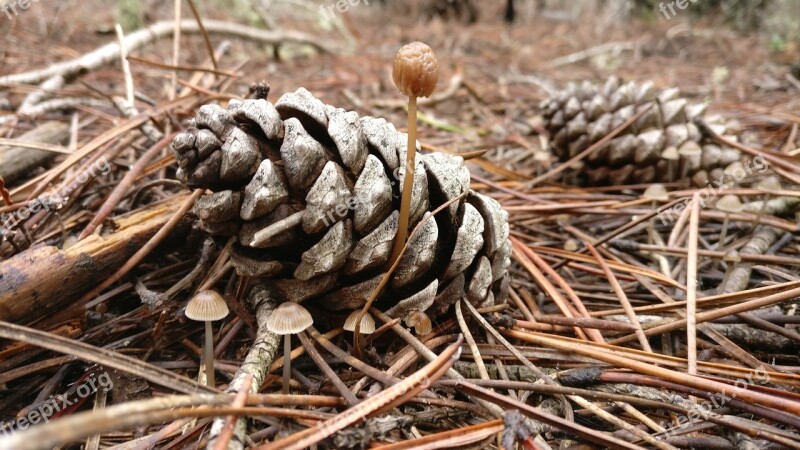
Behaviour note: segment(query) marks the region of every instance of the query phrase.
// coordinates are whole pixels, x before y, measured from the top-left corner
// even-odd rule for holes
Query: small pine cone
[[[639,84],[632,82],[622,84],[618,78],[612,77],[601,87],[585,82],[581,85],[573,85],[542,103],[544,121],[551,138],[551,147],[558,158],[563,161],[573,157],[604,137],[646,107],[651,108],[607,145],[585,157],[583,171],[585,182],[590,185],[642,183],[675,181],[682,177],[689,177],[693,180],[707,180],[712,174],[741,159],[741,154],[735,149],[718,146],[704,135],[695,123],[700,119],[720,136],[730,131],[720,119],[704,118],[705,105],[688,103],[675,88],[657,91],[651,82]]]
[[[385,273],[398,223],[400,195],[404,179],[407,135],[385,121],[326,105],[302,88],[279,99],[275,106],[264,99],[232,100],[227,109],[211,104],[200,107],[191,127],[175,136],[173,147],[179,166],[177,177],[189,188],[204,188],[213,191],[199,198],[193,209],[204,229],[211,234],[238,237],[231,254],[233,264],[240,276],[263,277],[283,298],[293,301],[312,299],[328,309],[340,310],[361,308]],[[438,314],[464,296],[477,306],[505,302],[511,250],[507,214],[495,200],[469,189],[470,175],[461,157],[438,154],[417,154],[410,220],[411,229],[425,220],[412,238],[379,303],[394,317],[404,317],[415,310]],[[466,192],[463,197],[431,218],[431,211]]]

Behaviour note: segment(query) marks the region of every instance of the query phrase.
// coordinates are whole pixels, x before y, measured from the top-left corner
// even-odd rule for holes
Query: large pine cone
[[[214,191],[197,200],[194,210],[206,232],[237,237],[231,258],[239,275],[264,278],[288,301],[312,300],[329,309],[339,310],[360,308],[385,273],[398,223],[400,194],[404,176],[407,136],[385,121],[326,105],[302,88],[281,97],[275,105],[263,99],[231,101],[227,109],[212,103],[200,108],[190,128],[176,136],[172,144],[179,164],[177,177],[189,187]],[[387,294],[378,301],[395,318],[416,310],[439,314],[464,295],[477,306],[505,301],[510,250],[507,214],[495,200],[469,189],[470,175],[461,157],[438,154],[417,154],[410,223],[411,229],[444,202],[468,193],[422,225],[392,276]]]
[[[585,182],[591,185],[641,183],[676,181],[681,175],[690,177],[698,184],[705,184],[705,180],[722,177],[722,170],[742,157],[737,150],[721,147],[711,142],[696,125],[696,120],[702,119],[706,108],[701,104],[691,104],[674,88],[657,91],[651,82],[639,84],[632,82],[621,84],[618,78],[612,77],[601,88],[586,82],[581,85],[572,85],[541,105],[547,129],[551,137],[551,147],[561,161],[571,158],[602,138],[646,107],[652,105],[648,111],[607,145],[589,155],[584,161]],[[725,123],[718,119],[704,119],[704,123],[719,135],[725,135],[728,130]],[[679,153],[679,160],[669,159],[674,153]]]

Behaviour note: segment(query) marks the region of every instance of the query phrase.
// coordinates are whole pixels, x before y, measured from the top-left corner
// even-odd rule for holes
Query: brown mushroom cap
[[[205,290],[199,292],[192,297],[188,303],[185,310],[185,314],[189,319],[197,321],[214,321],[222,319],[228,315],[229,310],[225,301],[221,295],[213,290]]]
[[[432,323],[430,317],[425,313],[421,311],[414,311],[405,317],[405,322],[407,326],[414,327],[416,334],[423,336],[432,333]]]
[[[656,183],[651,185],[645,190],[643,194],[644,198],[654,201],[666,201],[669,199],[668,194],[664,186],[664,185]]]
[[[717,203],[716,208],[724,212],[731,213],[737,213],[743,211],[743,206],[738,196],[732,194],[728,194],[720,198]]]
[[[376,328],[374,319],[371,314],[367,312],[361,319],[360,323],[359,332],[362,334],[370,334],[374,332]],[[357,318],[360,313],[360,310],[355,310],[348,316],[344,323],[343,328],[344,330],[354,332]]]
[[[438,61],[433,51],[428,45],[421,42],[413,42],[402,47],[395,56],[393,64],[393,79],[396,86],[401,93],[408,97],[428,97],[434,92],[439,76],[439,70]]]
[[[268,318],[266,324],[268,330],[274,334],[281,335],[295,334],[305,330],[313,324],[313,319],[308,310],[299,304],[294,302],[285,302],[276,308]]]

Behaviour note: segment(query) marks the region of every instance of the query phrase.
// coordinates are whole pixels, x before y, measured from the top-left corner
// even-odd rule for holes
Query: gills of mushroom
[[[343,328],[346,331],[354,332],[356,328],[356,324],[360,322],[359,331],[362,334],[372,334],[376,329],[374,318],[372,316],[369,312],[365,312],[359,321],[358,317],[361,313],[361,310],[354,310],[347,318],[344,323]]]
[[[421,311],[414,311],[407,315],[404,320],[407,326],[414,328],[416,334],[420,336],[424,336],[432,332],[432,323],[430,317],[425,313]]]
[[[204,322],[205,327],[205,336],[203,350],[203,363],[205,366],[207,386],[215,387],[215,382],[213,346],[213,332],[211,324],[212,321],[220,320],[227,316],[229,312],[226,302],[220,294],[213,290],[205,290],[199,292],[193,296],[186,306],[185,313],[186,317],[192,320]]]
[[[266,324],[268,330],[274,334],[284,336],[284,364],[283,369],[282,392],[288,395],[291,366],[291,335],[300,333],[310,327],[313,323],[313,318],[306,308],[295,302],[285,302],[276,308],[269,317]]]

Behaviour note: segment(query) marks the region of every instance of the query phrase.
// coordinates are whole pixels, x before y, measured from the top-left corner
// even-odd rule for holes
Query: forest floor
[[[538,150],[549,150],[542,102],[572,82],[603,83],[609,76],[679,89],[691,102],[708,103],[709,111],[735,123],[740,141],[770,155],[786,191],[782,198],[796,199],[800,123],[800,47],[792,43],[777,45],[769,34],[735,32],[714,17],[690,18],[688,13],[667,19],[655,12],[650,21],[597,14],[574,17],[559,10],[505,24],[500,5],[483,5],[479,22],[423,20],[396,7],[359,4],[338,15],[345,30],[321,23],[314,8],[267,16],[278,32],[300,31],[312,44],[268,45],[240,37],[210,33],[210,47],[229,46],[218,56],[218,79],[200,75],[209,72],[209,52],[201,34],[183,34],[180,45],[179,83],[190,93],[185,100],[170,101],[172,33],[128,54],[138,107],[161,125],[178,126],[204,102],[247,96],[248,86],[261,81],[270,83],[270,101],[304,86],[324,103],[384,119],[405,130],[405,101],[392,84],[391,63],[402,44],[421,39],[435,49],[442,70],[432,101],[422,101],[419,139],[424,150],[475,156],[466,163],[475,176],[472,187],[494,197],[510,210],[511,235],[515,239],[511,286],[517,295],[503,313],[521,322],[534,316],[543,335],[467,317],[478,342],[465,347],[458,370],[470,371],[470,382],[487,381],[473,352],[481,351],[494,379],[516,370],[511,378],[525,384],[484,385],[497,388],[496,393],[464,395],[451,379],[436,387],[441,398],[415,398],[423,406],[388,415],[401,431],[386,431],[375,418],[361,435],[356,426],[336,435],[338,448],[365,446],[370,443],[388,448],[415,448],[429,435],[452,446],[470,443],[478,448],[500,445],[492,436],[505,429],[505,438],[522,442],[525,448],[546,448],[545,442],[601,442],[619,448],[708,446],[709,448],[738,448],[741,443],[769,449],[763,441],[798,449],[800,365],[797,356],[796,306],[798,288],[795,204],[788,201],[759,230],[775,230],[765,246],[751,216],[739,217],[729,236],[734,247],[755,249],[742,260],[751,267],[739,291],[716,296],[712,289],[723,277],[722,254],[710,248],[720,234],[721,214],[703,213],[699,224],[686,224],[679,241],[638,252],[620,245],[598,246],[597,259],[564,247],[574,239],[610,237],[634,221],[640,226],[618,237],[629,242],[650,243],[642,219],[644,186],[618,186],[607,190],[570,186],[568,177],[555,177],[531,186],[530,179],[562,163],[550,160],[545,167],[533,159]],[[220,269],[198,247],[169,241],[156,258],[139,259],[108,284],[89,278],[82,289],[67,289],[75,300],[60,311],[38,312],[11,305],[18,292],[0,292],[0,314],[19,314],[22,330],[0,321],[0,418],[24,417],[52,393],[73,392],[94,376],[74,362],[76,358],[116,369],[110,403],[162,397],[165,409],[175,408],[163,421],[131,416],[131,426],[121,429],[108,424],[121,417],[90,417],[83,423],[76,413],[69,430],[54,426],[39,444],[0,435],[0,450],[48,447],[87,440],[87,448],[143,448],[162,441],[163,448],[200,448],[212,419],[185,406],[212,405],[196,381],[203,327],[177,316],[178,306],[158,303],[143,306],[140,299],[173,286],[197,264],[213,274]],[[67,248],[93,217],[102,217],[125,229],[125,220],[142,208],[155,208],[116,246],[124,256],[104,256],[122,266],[185,203],[188,190],[158,179],[157,174],[172,173],[173,159],[149,136],[133,134],[140,116],[124,117],[106,100],[126,94],[124,71],[118,57],[46,92],[43,98],[91,100],[30,116],[19,111],[38,89],[36,83],[4,82],[4,76],[46,68],[116,41],[113,11],[101,0],[34,2],[19,14],[0,14],[0,138],[14,139],[46,122],[70,124],[70,139],[55,152],[114,153],[114,172],[85,192],[79,188],[56,222],[33,216],[32,241]],[[347,408],[325,377],[304,355],[297,367],[298,390],[326,394],[304,400],[280,396],[249,401],[290,407],[280,410],[294,422],[269,419],[249,429],[247,440],[292,435]],[[501,422],[479,420],[487,401],[514,410],[505,400],[548,398],[538,406],[576,420],[584,428],[557,423],[535,441],[525,423],[507,414]],[[9,185],[10,196],[17,203],[55,186],[66,186],[79,165],[62,154]],[[222,382],[235,378],[256,331],[245,312],[219,332]],[[688,404],[653,392],[677,392],[689,399],[714,399],[746,377],[745,401],[731,400],[720,414],[692,427],[680,427]],[[41,290],[59,292],[61,282],[30,266],[41,263],[35,251],[25,250],[31,237],[19,234],[0,243],[1,273],[21,267],[41,277]],[[685,236],[700,233],[698,316],[715,325],[676,323],[686,316],[687,259],[698,261]],[[570,374],[564,369],[594,367],[593,383],[614,388],[588,391],[578,381],[573,387],[545,386],[531,382],[530,360],[567,386]],[[598,317],[624,321],[630,305],[669,332],[651,334],[654,352],[640,351],[642,329],[650,329],[653,323],[623,324],[616,328]],[[578,295],[597,322],[578,324],[578,318],[556,317],[564,306],[550,300]],[[202,19],[249,23],[260,21],[255,12],[203,6]],[[172,2],[146,2],[138,18],[145,26],[172,20]],[[383,371],[406,344],[382,341],[367,359]],[[447,339],[463,331],[452,317],[438,318],[438,336],[426,342],[443,352]],[[744,303],[751,313],[767,305],[763,318],[713,314],[716,309]],[[280,358],[269,364],[262,392],[275,392],[280,383]],[[351,387],[361,375],[338,356],[329,360]],[[599,328],[609,344],[578,342],[579,327]],[[673,423],[682,434],[657,442],[650,435]],[[699,354],[687,355],[686,330],[699,334]],[[624,431],[603,408],[638,426]],[[537,253],[554,271],[542,274],[532,261]],[[515,352],[499,344],[494,326],[517,347]],[[93,409],[85,396],[68,413]],[[345,351],[351,349],[349,337],[330,338]],[[108,194],[123,183],[131,183],[119,198]],[[693,197],[691,190],[676,190],[672,199]],[[192,395],[180,399],[162,396],[172,390]],[[658,271],[673,263],[673,280]],[[395,375],[412,378],[421,365]],[[249,411],[250,416],[276,414],[275,410]],[[229,405],[231,399],[214,396],[215,405]],[[152,433],[152,441],[124,445]],[[126,354],[153,364],[142,368]],[[390,442],[406,440],[408,447],[388,447]],[[123,178],[128,171],[140,171],[134,179]],[[742,187],[740,195],[762,195]],[[548,199],[547,205],[535,205],[531,199]],[[602,362],[592,359],[593,352],[603,353]]]

